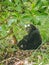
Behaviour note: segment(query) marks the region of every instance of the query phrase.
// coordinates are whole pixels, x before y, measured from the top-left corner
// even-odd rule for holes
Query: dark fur
[[[34,25],[30,24],[30,26],[28,28],[28,35],[24,36],[23,39],[19,41],[18,45],[20,49],[26,50],[37,49],[38,47],[42,42],[41,36],[39,31]]]

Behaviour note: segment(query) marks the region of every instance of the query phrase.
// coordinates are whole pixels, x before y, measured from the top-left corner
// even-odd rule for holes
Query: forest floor
[[[4,59],[2,60],[0,60],[0,65],[49,65],[49,43],[48,43],[41,45],[41,47],[39,49],[35,50],[22,50],[18,49],[16,52],[8,54],[6,52],[4,55]]]

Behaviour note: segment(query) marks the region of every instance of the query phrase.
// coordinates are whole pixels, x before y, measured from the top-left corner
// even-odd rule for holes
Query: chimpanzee
[[[28,33],[27,35],[23,37],[23,39],[19,41],[18,46],[20,49],[24,50],[28,50],[37,49],[42,42],[42,39],[39,31],[33,24],[29,24],[29,26],[28,24],[26,28]]]

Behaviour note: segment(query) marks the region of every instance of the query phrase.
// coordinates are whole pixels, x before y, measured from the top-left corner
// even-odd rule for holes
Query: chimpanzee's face
[[[36,27],[34,25],[30,24],[26,25],[25,25],[27,33],[28,32],[30,32],[36,30]]]

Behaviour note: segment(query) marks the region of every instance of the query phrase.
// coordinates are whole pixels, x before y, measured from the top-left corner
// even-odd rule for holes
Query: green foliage
[[[8,34],[8,32],[12,27],[13,31],[13,35],[15,35],[15,36],[18,41],[22,39],[24,35],[26,35],[27,34],[25,28],[25,24],[30,24],[31,23],[35,25],[40,31],[40,33],[42,37],[43,42],[49,41],[49,1],[47,0],[1,0],[0,3],[0,58],[2,59],[5,57],[2,58],[1,54],[2,56],[5,52],[9,53],[9,54],[14,52],[15,50],[16,52],[17,46],[16,47],[12,45],[10,44],[8,44],[8,43],[5,39],[4,36],[5,38]],[[46,57],[45,54],[44,56]],[[4,39],[2,39],[3,37]],[[6,43],[4,42],[6,41]],[[13,48],[11,47],[13,46]]]
[[[44,39],[47,39],[47,34],[46,34],[47,32],[45,32],[49,28],[47,27],[48,25],[47,24],[49,24],[48,20],[49,21],[49,4],[48,5],[49,1],[48,0],[34,0],[34,1],[30,0],[29,1],[28,0],[22,1],[22,0],[9,0],[7,1],[7,0],[3,0],[0,2],[0,6],[1,8],[0,9],[1,12],[0,12],[1,16],[0,16],[1,18],[0,18],[0,23],[2,23],[2,25],[0,26],[0,30],[1,32],[0,32],[1,34],[0,35],[2,37],[6,36],[8,33],[7,32],[12,27],[13,28],[13,31],[15,36],[16,35],[16,36],[21,38],[21,31],[24,31],[22,30],[20,31],[18,30],[19,32],[18,33],[20,32],[20,35],[18,36],[16,34],[17,34],[17,32],[16,31],[14,31],[14,29],[17,29],[18,28],[18,29],[22,29],[24,24],[25,25],[27,23],[28,24],[28,23],[33,23],[33,24],[38,26],[39,25],[39,29],[41,30],[41,33],[44,41]],[[21,24],[22,25],[21,28],[18,26],[17,25]],[[45,26],[46,28],[42,27]],[[42,30],[45,29],[45,31]],[[17,27],[15,28],[15,26]],[[23,35],[23,32],[22,35]],[[46,21],[48,21],[46,22]],[[3,28],[5,28],[3,29]],[[3,33],[3,32],[5,32]],[[45,24],[46,23],[46,24]],[[14,25],[14,26],[13,25]],[[46,34],[46,35],[45,34]]]

